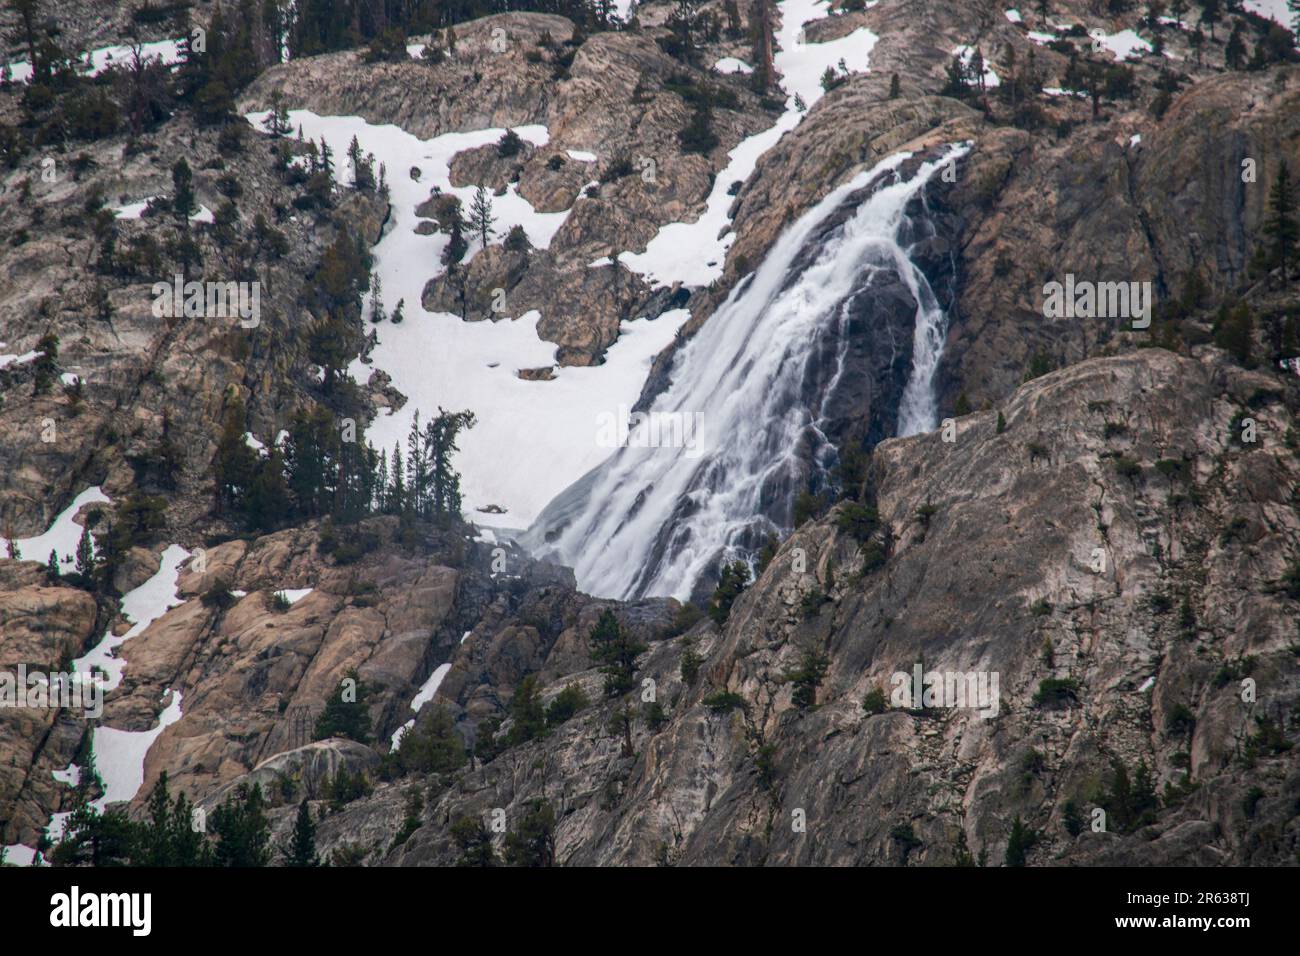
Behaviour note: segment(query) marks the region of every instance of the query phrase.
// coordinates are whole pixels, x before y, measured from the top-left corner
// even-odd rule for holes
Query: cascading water
[[[669,385],[653,402],[644,421],[634,423],[622,448],[553,502],[523,537],[523,543],[574,567],[579,587],[596,595],[627,599],[650,595],[689,596],[698,581],[728,550],[751,550],[770,533],[789,526],[790,503],[808,484],[809,471],[828,468],[835,454],[824,433],[828,404],[843,380],[850,314],[888,282],[906,292],[914,309],[910,370],[897,400],[897,434],[912,434],[935,426],[933,382],[946,332],[946,316],[922,270],[908,257],[916,230],[905,211],[938,170],[967,152],[964,144],[918,166],[909,178],[899,172],[910,154],[896,155],[833,191],[780,236],[755,274],[743,281],[673,361]]]

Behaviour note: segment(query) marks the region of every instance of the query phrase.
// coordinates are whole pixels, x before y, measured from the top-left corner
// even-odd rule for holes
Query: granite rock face
[[[396,865],[448,864],[458,858],[448,825],[462,816],[487,820],[499,809],[512,827],[538,798],[556,810],[556,860],[567,864],[938,865],[956,862],[960,847],[1000,864],[1015,816],[1037,833],[1030,863],[1280,863],[1294,859],[1296,770],[1290,752],[1267,743],[1267,721],[1286,726],[1299,689],[1286,546],[1299,525],[1294,498],[1300,460],[1285,440],[1297,395],[1274,391],[1274,379],[1228,365],[1212,350],[1190,359],[1146,349],[1116,358],[1090,360],[1025,384],[1002,409],[957,419],[947,442],[941,432],[879,444],[866,484],[890,543],[887,560],[863,573],[864,544],[841,527],[848,503],[792,534],[720,628],[706,620],[679,637],[666,637],[666,612],[617,611],[648,646],[637,662],[637,682],[665,711],[658,719],[635,703],[631,754],[626,751],[584,640],[600,608],[563,593],[527,610],[529,625],[485,620],[454,648],[438,700],[468,741],[484,718],[498,714],[525,674],[538,674],[543,701],[575,684],[597,703],[544,736],[449,776],[431,776],[422,825],[397,848],[387,844],[402,825],[405,781],[386,785],[328,818],[321,840],[340,847],[368,833],[366,863]],[[898,707],[896,674],[911,676],[918,661],[927,673],[974,675],[990,696],[959,706]],[[1128,833],[1106,795],[1117,760],[1132,774],[1145,764],[1165,806]],[[812,708],[796,704],[791,676],[810,647],[829,659]],[[1242,444],[1231,429],[1244,409],[1256,421],[1258,442]],[[866,711],[863,701],[876,688],[884,691],[884,712]],[[1112,808],[1106,833],[1090,829],[1097,807]],[[693,682],[682,678],[687,652],[699,662]]]

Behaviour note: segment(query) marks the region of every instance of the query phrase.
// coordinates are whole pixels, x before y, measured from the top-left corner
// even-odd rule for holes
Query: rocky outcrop
[[[1002,410],[961,418],[949,442],[939,433],[879,444],[870,482],[891,554],[862,574],[863,545],[839,521],[847,505],[795,532],[735,606],[723,629],[704,622],[680,638],[651,635],[636,676],[665,710],[662,724],[635,717],[631,755],[608,725],[617,701],[600,704],[546,735],[439,783],[419,828],[397,849],[376,848],[368,861],[403,865],[453,862],[457,853],[448,825],[463,815],[488,821],[498,808],[512,824],[543,797],[555,808],[557,860],[569,864],[685,863],[934,865],[953,862],[961,846],[997,865],[1017,815],[1037,834],[1030,863],[1273,863],[1291,860],[1297,848],[1294,760],[1267,728],[1290,727],[1299,688],[1293,664],[1295,590],[1279,585],[1295,562],[1286,549],[1300,527],[1293,495],[1300,462],[1284,438],[1298,396],[1277,391],[1276,380],[1231,367],[1212,349],[1193,360],[1149,350],[1089,361],[1025,384]],[[599,697],[599,679],[581,645],[587,610],[550,646],[503,630],[488,642],[477,628],[458,649],[438,700],[468,727],[529,670],[537,671],[548,696],[574,682]],[[864,710],[863,701],[874,688],[891,697],[894,673],[910,674],[917,660],[929,671],[998,674],[996,716],[971,707]],[[1149,767],[1164,809],[1128,833],[1105,796],[1115,762]],[[395,783],[329,817],[322,839],[399,828],[400,787]],[[795,704],[791,677],[809,648],[825,652],[829,662],[812,709]],[[1240,444],[1233,416],[1250,409],[1260,441]],[[1092,809],[1111,806],[1108,832],[1092,832]],[[682,678],[686,650],[702,661],[694,683]],[[1071,834],[1071,813],[1090,824]]]

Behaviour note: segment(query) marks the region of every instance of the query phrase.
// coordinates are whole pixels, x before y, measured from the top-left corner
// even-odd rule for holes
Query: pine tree
[[[1213,42],[1215,38],[1214,31],[1215,25],[1221,21],[1222,17],[1222,7],[1221,0],[1202,0],[1203,7],[1199,22],[1208,25],[1210,29],[1210,38]]]
[[[38,353],[37,357],[33,363],[34,379],[34,394],[42,394],[48,391],[53,384],[57,374],[60,342],[58,335],[51,331],[45,333],[38,341],[36,349]]]
[[[1023,824],[1018,813],[1014,820],[1006,851],[1004,865],[1011,867],[1023,867],[1026,862],[1026,854],[1033,842],[1033,834]]]
[[[315,835],[316,827],[311,818],[308,802],[304,799],[299,805],[292,837],[290,845],[282,850],[283,863],[286,867],[305,868],[319,867],[321,862],[316,850]]]
[[[382,286],[381,279],[378,273],[372,273],[371,286],[371,322],[377,324],[383,321],[386,317],[382,296]]]
[[[554,865],[555,859],[554,833],[555,823],[555,813],[549,801],[540,799],[531,801],[517,828],[506,835],[504,850],[506,864],[513,866],[536,867],[549,867]]]
[[[425,455],[423,439],[419,424],[419,409],[414,412],[410,433],[408,432],[406,464],[407,469],[406,512],[416,516],[428,513],[429,501],[428,467]]]
[[[214,861],[218,867],[259,867],[267,865],[270,859],[270,825],[265,813],[266,803],[258,784],[254,784],[251,789],[245,784],[240,784],[232,795],[212,812],[211,828],[216,838]]]
[[[61,578],[58,555],[54,549],[52,549],[47,560],[46,570],[48,575],[52,581],[56,581]]]
[[[232,505],[243,503],[243,497],[250,486],[257,462],[255,453],[247,444],[244,437],[244,426],[245,412],[243,402],[236,398],[227,410],[212,467],[215,484],[216,503],[219,510]]]
[[[456,865],[462,867],[491,867],[499,864],[493,848],[491,833],[481,819],[461,817],[452,824],[450,829],[451,835],[461,852]]]
[[[246,499],[243,504],[245,519],[250,530],[270,532],[281,526],[290,511],[290,499],[288,486],[285,479],[283,453],[279,447],[272,447],[267,457],[259,460],[255,459],[254,471]]]
[[[400,447],[395,446],[392,454],[390,471],[391,485],[386,495],[386,506],[389,514],[398,514],[406,511],[408,495],[405,482],[405,472]]]
[[[460,431],[474,427],[476,419],[471,411],[449,412],[439,407],[439,415],[426,429],[423,451],[428,460],[427,474],[430,485],[430,506],[433,513],[441,517],[459,518],[462,510],[462,498],[460,488],[460,477],[452,463],[454,454],[458,451],[457,439]]]
[[[1225,61],[1230,69],[1239,70],[1246,64],[1246,49],[1244,41],[1244,26],[1242,21],[1238,20],[1234,25],[1225,50]]]
[[[368,706],[369,688],[358,676],[355,668],[350,668],[338,688],[328,698],[314,729],[314,740],[322,740],[334,737],[343,737],[363,744],[368,742],[370,734],[370,720]]]
[[[94,581],[96,566],[96,559],[93,542],[89,528],[83,527],[76,551],[76,572],[87,582]]]
[[[485,188],[481,185],[477,187],[470,213],[470,222],[473,232],[479,237],[482,247],[486,248],[487,244],[494,233],[493,226],[495,219],[492,213],[492,205],[491,200]]]
[[[1296,259],[1297,245],[1300,241],[1300,225],[1296,217],[1296,196],[1288,165],[1284,159],[1279,168],[1278,173],[1270,192],[1267,213],[1262,227],[1265,235],[1271,237],[1272,243],[1269,253],[1269,262],[1280,266],[1283,285],[1289,280],[1292,262]]]
[[[448,245],[444,248],[441,258],[442,265],[451,266],[462,261],[468,249],[468,243],[464,237],[462,219],[458,212],[452,221],[451,225]]]
[[[188,223],[189,216],[193,214],[196,209],[192,172],[184,157],[180,157],[173,167],[172,174],[174,191],[172,203],[173,209],[176,214],[183,222]]]
[[[607,697],[614,697],[625,693],[635,687],[635,666],[637,656],[646,650],[646,645],[639,643],[619,622],[611,610],[605,609],[588,635],[593,660],[601,664],[601,670],[605,677],[604,689]]]

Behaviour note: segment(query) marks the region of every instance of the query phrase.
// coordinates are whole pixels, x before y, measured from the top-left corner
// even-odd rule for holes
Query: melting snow
[[[79,71],[92,77],[115,65],[128,66],[133,62],[133,48],[127,44],[97,49],[86,54],[77,62]],[[164,40],[141,44],[141,56],[143,60],[160,59],[164,64],[171,65],[180,61],[180,40]],[[7,64],[14,82],[26,82],[31,78],[32,69],[26,60]]]
[[[284,589],[277,592],[277,595],[283,596],[288,602],[292,606],[312,592],[313,588],[309,588],[300,589]]]
[[[517,369],[554,365],[556,346],[537,337],[537,311],[502,321],[464,322],[454,314],[424,311],[420,298],[425,283],[441,271],[440,256],[449,238],[443,234],[419,235],[415,210],[436,186],[470,204],[476,189],[451,187],[448,167],[456,152],[499,141],[503,128],[448,134],[424,141],[394,126],[375,126],[355,117],[323,117],[297,110],[290,117],[312,139],[326,138],[341,157],[353,136],[389,170],[393,224],[373,250],[388,308],[404,298],[406,322],[375,325],[380,343],[371,351],[372,366],[356,361],[349,371],[363,383],[375,368],[390,374],[393,386],[411,399],[400,412],[380,415],[370,427],[368,439],[388,453],[398,441],[404,447],[414,409],[425,422],[441,408],[473,410],[479,423],[461,436],[457,467],[461,474],[467,510],[495,502],[508,513],[475,517],[476,523],[527,525],[552,498],[610,454],[596,442],[599,413],[635,403],[654,356],[669,344],[688,313],[679,309],[655,319],[626,322],[601,366],[557,368],[552,381],[526,381],[516,376]],[[492,198],[498,241],[513,224],[522,224],[534,246],[545,247],[569,213],[538,214],[511,184],[505,195]],[[515,128],[520,137],[544,145],[549,136],[542,126]],[[413,165],[423,172],[419,183],[404,173]],[[248,117],[257,125],[265,113]]]
[[[754,68],[747,63],[735,57],[724,57],[715,62],[714,69],[718,72],[726,74],[733,74],[737,73],[746,74],[751,74]]]
[[[4,847],[5,852],[4,859],[6,863],[24,867],[33,865],[36,851],[22,844],[12,844]]]
[[[974,48],[966,45],[962,45],[954,48],[951,55],[959,58],[963,67],[969,72],[972,68],[972,62],[975,52]],[[1000,79],[985,59],[983,78],[986,88],[993,88],[1000,85]]]
[[[105,786],[105,794],[97,804],[131,800],[135,797],[143,783],[145,758],[151,746],[165,728],[177,722],[181,716],[181,692],[169,688],[164,695],[163,701],[170,695],[171,700],[159,716],[157,725],[149,731],[130,732],[102,726],[94,728],[94,748],[97,769]]]
[[[33,361],[44,353],[37,350],[33,350],[20,355],[16,354],[6,354],[0,355],[0,369],[12,364],[24,364]]]
[[[827,68],[836,69],[842,59],[850,72],[867,70],[870,52],[879,38],[865,27],[826,43],[808,43],[803,34],[803,23],[827,16],[830,6],[823,0],[785,0],[781,5],[781,25],[775,37],[780,48],[775,55],[775,65],[788,95],[785,112],[772,127],[742,141],[728,153],[729,164],[717,175],[704,212],[694,223],[679,222],[664,225],[642,253],[622,253],[618,260],[658,287],[679,282],[688,286],[705,286],[721,277],[726,254],[735,238],[727,213],[734,199],[728,192],[732,182],[748,180],[761,156],[801,120],[802,113],[795,105],[797,96],[809,109],[824,95],[820,79]]]
[[[444,678],[451,668],[451,662],[439,664],[422,686],[410,704],[411,710],[418,714],[422,706],[432,700]],[[394,732],[391,738],[391,750],[397,750],[402,737],[416,723],[413,717],[405,723]]]
[[[1272,20],[1289,29],[1294,25],[1296,16],[1288,11],[1288,0],[1244,0],[1243,7],[1247,11]]]
[[[180,566],[189,556],[189,552],[181,546],[172,544],[163,552],[159,570],[139,587],[127,593],[122,600],[122,613],[134,623],[122,637],[114,636],[111,630],[106,631],[101,641],[84,656],[74,661],[74,670],[86,673],[94,668],[107,672],[108,678],[104,683],[105,690],[110,691],[120,686],[125,660],[114,655],[114,651],[127,640],[141,633],[155,620],[172,608],[184,603],[176,594]]]
[[[84,527],[73,520],[83,506],[97,503],[108,504],[112,501],[96,485],[80,493],[67,508],[56,517],[48,530],[43,534],[29,538],[15,539],[24,560],[46,561],[51,550],[57,551],[61,572],[75,569],[75,553]],[[7,540],[0,535],[0,560],[3,560]]]
[[[1141,37],[1132,29],[1127,29],[1108,36],[1099,30],[1092,31],[1091,36],[1118,59],[1126,59],[1152,50],[1152,44]]]

